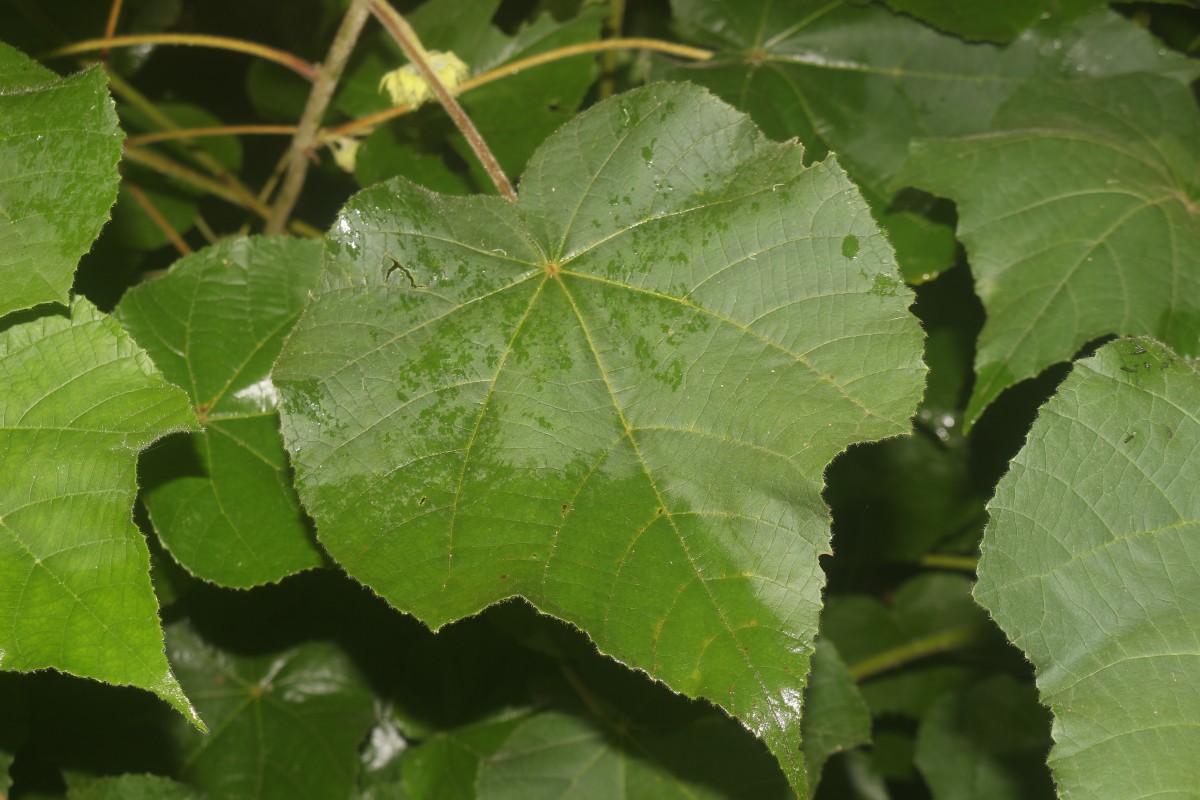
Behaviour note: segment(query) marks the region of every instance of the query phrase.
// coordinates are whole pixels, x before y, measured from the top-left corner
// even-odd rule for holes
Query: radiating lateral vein
[[[1139,213],[1145,210],[1150,206],[1138,206],[1116,220],[1084,251],[1077,257],[1060,279],[1031,320],[1023,326],[1014,344],[1009,347],[1002,357],[991,359],[990,363],[1002,364],[1008,362],[1040,322],[1048,310],[1078,270],[1099,247],[1106,244],[1111,235]],[[993,372],[982,389],[976,389],[975,393],[980,396],[991,391],[998,382],[1004,380],[1001,372]],[[1126,314],[1128,314],[1128,301],[1126,301]]]
[[[726,617],[724,611],[708,586],[677,524],[672,511],[667,504],[633,435],[633,431],[624,414],[583,315],[560,274],[555,280],[565,295],[578,321],[608,392],[614,408],[624,428],[650,487],[655,494],[659,508],[663,509],[663,516],[674,530],[684,554],[688,561],[692,571],[705,591],[713,608],[727,633],[738,646],[738,650],[750,671],[754,676],[765,697],[769,693],[761,675],[743,647],[740,639]]]
[[[103,630],[107,634],[110,630],[110,626],[104,622],[94,610],[53,570],[48,567],[29,549],[19,535],[0,517],[0,526],[10,534],[10,539],[31,559],[34,570],[39,567],[47,573],[75,602],[75,606],[83,608]],[[153,675],[158,670],[148,668],[139,655],[123,637],[119,642],[136,662]],[[18,604],[18,613],[25,600],[25,590],[28,586],[28,579],[21,587]],[[20,642],[16,640],[14,644],[20,653]],[[18,618],[23,615],[17,613]]]
[[[447,567],[445,587],[449,585],[452,568],[454,530],[463,487],[472,450],[505,364],[521,331],[545,285],[549,277],[543,277],[530,299],[522,315],[516,324],[503,353],[500,358],[486,394],[480,406],[476,420],[463,452],[463,463],[457,483],[453,500],[450,505],[451,512],[447,527],[446,563]]]
[[[847,392],[843,386],[820,372],[801,354],[795,353],[782,345],[732,319],[684,299],[670,296],[654,290],[639,287],[584,273],[564,270],[560,274],[592,281],[674,302],[685,307],[699,312],[735,328],[790,357],[807,368],[815,377],[833,388],[845,399],[860,409],[868,416],[888,422]]]
[[[603,161],[590,177],[584,191],[580,193],[576,206],[563,229],[563,233],[557,248],[556,258],[561,264],[567,260],[564,256],[564,252],[567,240],[574,227],[583,204],[590,194],[598,179],[618,152],[641,125],[640,120],[639,123],[631,126],[623,132],[620,138],[614,143]],[[643,116],[642,120],[649,119],[653,112],[662,107],[666,101],[660,101]],[[575,145],[578,149],[578,139]]]
[[[348,368],[355,365],[363,359],[432,324],[436,323],[460,310],[508,290],[517,287],[538,276],[539,272],[531,272],[516,281],[454,306],[437,315],[393,336],[389,339],[355,356],[342,364],[329,375],[326,382],[330,382]],[[353,287],[359,289],[362,287]]]
[[[568,507],[573,506],[579,496],[594,473],[613,451],[625,438],[625,433],[622,431],[611,444],[604,448],[566,501]],[[570,517],[570,510],[555,528],[552,535],[550,548],[544,565],[541,583],[544,590],[549,573],[551,563],[556,553],[560,536]]]

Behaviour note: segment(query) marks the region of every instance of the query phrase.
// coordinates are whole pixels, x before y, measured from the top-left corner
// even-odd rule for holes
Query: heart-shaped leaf
[[[167,382],[119,325],[85,300],[76,300],[67,315],[44,315],[0,330],[0,540],[0,668],[21,671],[53,669],[114,684],[136,686],[156,693],[199,726],[199,720],[168,667],[150,573],[146,540],[130,519],[136,488],[135,471],[137,452],[168,433],[192,429],[197,425],[183,392]]]
[[[143,473],[146,477],[143,499],[157,533],[175,558],[193,574],[222,585],[244,588],[278,580],[292,573],[321,565],[324,560],[298,504],[278,429],[277,394],[267,374],[318,276],[321,248],[318,242],[281,238],[230,240],[179,260],[165,277],[130,289],[115,312],[122,325],[137,338],[169,379],[188,390],[204,431],[168,440],[146,456]]]
[[[1151,339],[1126,339],[1103,346],[1095,357],[1080,361],[1041,413],[989,507],[992,517],[984,536],[975,597],[1036,666],[1041,699],[1055,714],[1050,762],[1061,796],[1097,798],[1189,796],[1200,783],[1200,691],[1200,661],[1195,644],[1200,636],[1200,466],[1199,375],[1194,366]]]
[[[49,302],[65,303],[78,260],[89,249],[108,217],[116,196],[119,179],[117,168],[123,139],[102,68],[94,68],[62,80],[11,47],[0,43],[0,138],[4,148],[0,168],[0,286],[0,315]]]
[[[921,338],[891,252],[859,194],[834,161],[805,166],[800,145],[771,143],[742,115],[693,85],[659,84],[600,103],[557,132],[532,157],[516,205],[491,197],[439,197],[400,180],[365,191],[349,202],[331,229],[324,278],[274,368],[286,443],[293,456],[299,490],[328,550],[350,574],[435,628],[516,594],[585,630],[602,650],[691,696],[708,697],[738,717],[768,743],[799,792],[806,789],[798,722],[824,579],[817,557],[828,549],[828,513],[820,497],[824,466],[849,443],[904,433],[922,390]]]

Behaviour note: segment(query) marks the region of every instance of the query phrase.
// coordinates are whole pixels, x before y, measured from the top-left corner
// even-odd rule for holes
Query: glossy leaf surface
[[[1191,92],[1173,81],[1144,74],[1086,82],[1030,85],[1004,106],[990,132],[975,136],[917,143],[899,180],[955,199],[959,209],[959,237],[968,248],[978,293],[988,313],[976,356],[977,380],[966,416],[973,421],[1004,388],[1071,356],[1086,343],[1105,334],[1152,334],[1192,356],[1200,350],[1200,266],[1192,255],[1200,250],[1200,117]]]
[[[114,684],[138,686],[159,695],[195,723],[200,724],[166,662],[155,594],[150,584],[147,544],[130,518],[136,490],[135,467],[138,452],[168,433],[196,427],[184,393],[166,381],[143,352],[115,322],[81,299],[71,306],[70,315],[38,316],[0,331],[0,499],[0,668],[19,671],[53,669]]]
[[[955,136],[985,131],[998,107],[1027,80],[1070,79],[1144,71],[1158,72],[1186,83],[1197,76],[1195,63],[1165,50],[1134,23],[1101,9],[1067,27],[1052,21],[1033,29],[1007,48],[967,43],[878,5],[833,4],[817,1],[746,0],[734,4],[717,0],[673,0],[672,5],[687,36],[720,51],[711,61],[662,69],[656,75],[699,82],[747,113],[774,139],[800,138],[815,158],[833,150],[857,182],[872,194],[890,196],[888,182],[906,158],[908,141],[920,136]]]
[[[186,389],[200,417],[203,431],[169,440],[146,456],[142,472],[145,477],[143,498],[157,533],[173,556],[193,574],[222,585],[246,588],[322,564],[322,556],[299,506],[278,429],[277,394],[268,372],[318,277],[322,246],[311,240],[257,238],[226,241],[178,261],[166,276],[129,290],[115,312],[122,325],[140,342],[169,379]]]
[[[1037,668],[1041,699],[1054,711],[1054,745],[1049,761],[1062,796],[1105,798],[1188,795],[1198,784],[1200,662],[1195,645],[1200,632],[1200,615],[1194,600],[1200,593],[1200,461],[1196,456],[1200,441],[1200,377],[1193,366],[1151,339],[1125,339],[1106,344],[1094,357],[1078,362],[1054,398],[1047,403],[989,507],[992,517],[984,538],[976,597]]]
[[[828,518],[819,494],[824,465],[851,442],[905,433],[923,383],[919,333],[888,247],[851,183],[833,161],[805,167],[799,145],[765,141],[749,120],[694,86],[661,84],[601,103],[566,126],[534,154],[515,206],[494,198],[444,198],[399,181],[357,195],[334,224],[321,285],[276,364],[284,432],[304,501],[329,552],[355,577],[435,628],[516,593],[585,630],[604,651],[683,692],[719,703],[766,740],[799,790],[805,791],[797,722],[823,585],[817,556],[828,546]]]
[[[0,42],[0,285],[0,316],[18,309],[54,302],[65,304],[77,263],[99,233],[116,198],[122,138],[103,70],[96,68],[62,79],[12,48]]]
[[[213,730],[206,736],[178,725],[175,737],[184,756],[180,774],[187,782],[204,790],[206,798],[239,800],[346,798],[357,779],[358,749],[371,725],[373,698],[366,683],[344,652],[330,642],[310,642],[276,652],[242,654],[224,650],[205,641],[185,622],[168,628],[168,651],[182,683]]]

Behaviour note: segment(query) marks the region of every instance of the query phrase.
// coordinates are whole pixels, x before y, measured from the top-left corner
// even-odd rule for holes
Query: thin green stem
[[[288,151],[288,164],[286,173],[264,229],[267,235],[281,234],[302,190],[309,164],[308,153],[313,144],[325,113],[341,75],[368,17],[368,11],[365,0],[352,0],[335,35],[325,60],[317,69],[317,76]]]
[[[918,565],[926,567],[961,571],[974,574],[978,565],[979,558],[975,556],[970,556],[930,553],[921,556],[918,560]]]
[[[711,59],[715,53],[703,49],[652,38],[621,38],[596,41],[566,46],[509,63],[467,79],[456,89],[459,95],[529,69],[568,58],[601,52],[633,49],[649,50],[679,57],[702,61]],[[328,130],[322,138],[358,133],[375,128],[379,124],[411,112],[416,108],[409,106],[398,106],[356,119]]]
[[[859,682],[918,660],[934,655],[963,647],[977,641],[983,630],[978,624],[972,624],[954,628],[924,637],[918,638],[897,647],[878,653],[850,666],[849,671],[852,677]]]
[[[278,63],[296,72],[311,82],[316,79],[316,68],[310,63],[292,54],[260,44],[235,38],[198,34],[176,34],[160,33],[117,36],[85,40],[57,48],[43,55],[41,59],[49,59],[115,48],[145,45],[181,45],[205,47],[249,54]]]
[[[426,52],[415,32],[403,17],[385,0],[365,0],[373,14],[389,32],[426,82],[463,136],[502,196],[514,203],[517,198],[515,190],[490,149],[474,124],[450,91],[439,78],[426,59]]]

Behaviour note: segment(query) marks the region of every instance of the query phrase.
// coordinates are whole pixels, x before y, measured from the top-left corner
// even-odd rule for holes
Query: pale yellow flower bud
[[[361,143],[359,139],[347,136],[339,136],[329,140],[328,143],[335,162],[340,168],[349,173],[353,173],[356,163],[357,152]]]
[[[387,90],[393,104],[397,106],[403,105],[418,106],[433,97],[433,93],[426,81],[420,75],[413,64],[409,64],[385,74],[379,84],[380,91]],[[445,86],[453,92],[469,75],[469,67],[452,52],[428,51],[425,56],[434,72]]]

